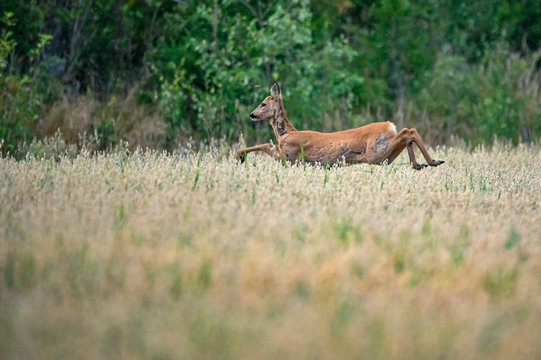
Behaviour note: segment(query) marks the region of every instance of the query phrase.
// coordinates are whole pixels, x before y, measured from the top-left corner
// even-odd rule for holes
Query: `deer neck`
[[[271,124],[273,128],[275,135],[278,140],[288,134],[297,131],[289,121],[286,114],[285,109],[281,100],[278,107],[279,108],[274,111],[273,116],[271,120]]]

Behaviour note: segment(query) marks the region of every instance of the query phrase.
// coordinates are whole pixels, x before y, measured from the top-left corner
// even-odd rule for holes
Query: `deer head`
[[[270,92],[271,96],[266,97],[260,105],[249,115],[251,120],[255,122],[274,119],[277,113],[282,113],[281,90],[277,82],[274,82],[270,88]]]

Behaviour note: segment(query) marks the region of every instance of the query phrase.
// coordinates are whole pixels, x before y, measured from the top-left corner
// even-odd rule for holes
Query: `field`
[[[173,156],[154,152],[117,153],[94,156],[83,153],[76,158],[11,160],[0,158],[0,359],[537,359],[541,358],[541,147],[508,147],[496,144],[491,150],[480,148],[471,151],[443,147],[432,150],[436,159],[447,160],[442,167],[413,171],[403,155],[390,166],[355,165],[330,168],[307,166],[285,166],[267,157],[251,154],[242,166],[233,159],[233,149],[223,146],[200,152],[188,150]]]

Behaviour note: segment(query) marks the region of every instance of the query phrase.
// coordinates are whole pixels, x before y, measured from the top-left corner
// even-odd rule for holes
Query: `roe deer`
[[[421,138],[415,129],[403,129],[397,133],[395,125],[390,122],[379,122],[348,130],[330,133],[324,133],[313,131],[298,131],[288,120],[281,96],[281,89],[276,81],[271,85],[270,94],[249,116],[252,121],[270,120],[273,129],[278,142],[278,146],[268,143],[238,150],[236,155],[243,163],[247,153],[255,151],[263,151],[278,160],[286,160],[292,163],[299,161],[310,163],[333,164],[343,159],[347,164],[358,163],[383,164],[386,160],[389,165],[406,147],[408,152],[410,161],[414,169],[419,170],[428,165],[416,163],[413,145],[415,143],[430,166],[437,166],[443,164],[443,160],[434,160],[429,154]]]

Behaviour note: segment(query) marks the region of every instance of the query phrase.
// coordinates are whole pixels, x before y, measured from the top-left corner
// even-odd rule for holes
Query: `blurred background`
[[[540,52],[541,36],[541,2],[537,0],[320,0],[201,0],[3,0],[0,4],[0,130],[2,154],[21,154],[53,136],[68,144],[91,146],[94,150],[106,150],[127,142],[132,149],[138,146],[171,150],[188,141],[207,142],[217,138],[233,143],[243,135],[246,142],[266,141],[273,136],[270,127],[253,129],[247,115],[267,96],[272,80],[279,81],[290,121],[299,129],[334,131],[390,119],[400,127],[416,127],[429,144],[489,144],[498,138],[512,143],[536,141],[541,134]]]

